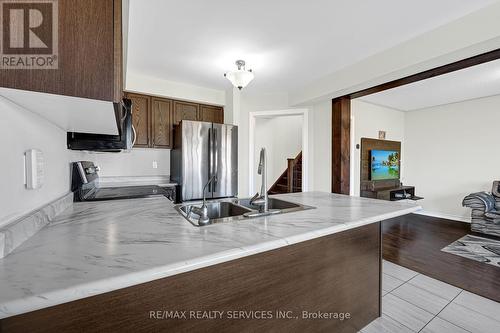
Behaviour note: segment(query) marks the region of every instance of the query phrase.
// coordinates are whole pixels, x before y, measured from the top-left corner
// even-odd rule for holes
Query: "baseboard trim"
[[[414,214],[416,214],[423,215],[433,217],[451,220],[460,222],[471,223],[471,218],[465,218],[461,216],[454,215],[436,212],[432,212],[423,210],[422,210],[414,212]]]

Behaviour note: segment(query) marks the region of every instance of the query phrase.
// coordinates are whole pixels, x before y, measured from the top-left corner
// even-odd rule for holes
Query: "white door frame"
[[[249,192],[252,192],[254,188],[254,167],[255,151],[254,147],[255,143],[255,128],[256,118],[280,117],[297,115],[302,116],[302,192],[308,191],[309,187],[309,166],[310,160],[309,145],[309,135],[308,131],[309,113],[309,109],[282,109],[284,110],[262,111],[257,111],[249,112]],[[248,195],[253,195],[253,193],[248,193]]]

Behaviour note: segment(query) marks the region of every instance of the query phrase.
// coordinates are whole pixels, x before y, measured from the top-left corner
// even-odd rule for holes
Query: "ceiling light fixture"
[[[237,60],[235,63],[237,67],[237,70],[231,71],[223,75],[232,83],[234,87],[236,87],[240,90],[248,85],[254,78],[254,74],[251,69],[247,70],[245,68],[245,61],[241,60]]]

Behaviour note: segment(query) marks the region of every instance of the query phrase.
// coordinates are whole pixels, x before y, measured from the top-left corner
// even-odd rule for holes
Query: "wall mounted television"
[[[399,152],[395,151],[383,150],[370,150],[370,159],[371,163],[370,167],[371,171],[371,180],[382,180],[399,179],[400,175],[400,159]]]

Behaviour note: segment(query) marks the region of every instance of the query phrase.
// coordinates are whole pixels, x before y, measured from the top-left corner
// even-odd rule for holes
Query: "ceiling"
[[[223,78],[223,73],[234,68],[233,62],[240,58],[247,61],[247,67],[255,71],[256,78],[246,89],[264,92],[285,92],[297,89],[338,70],[493,3],[496,0],[380,0],[376,1],[356,0],[293,0],[210,0],[130,0],[127,71],[148,76],[215,89],[227,89],[231,84]]]
[[[367,102],[396,109],[403,111],[411,111],[441,105],[500,94],[500,60],[496,60],[439,76],[370,95],[362,97],[359,99]]]

